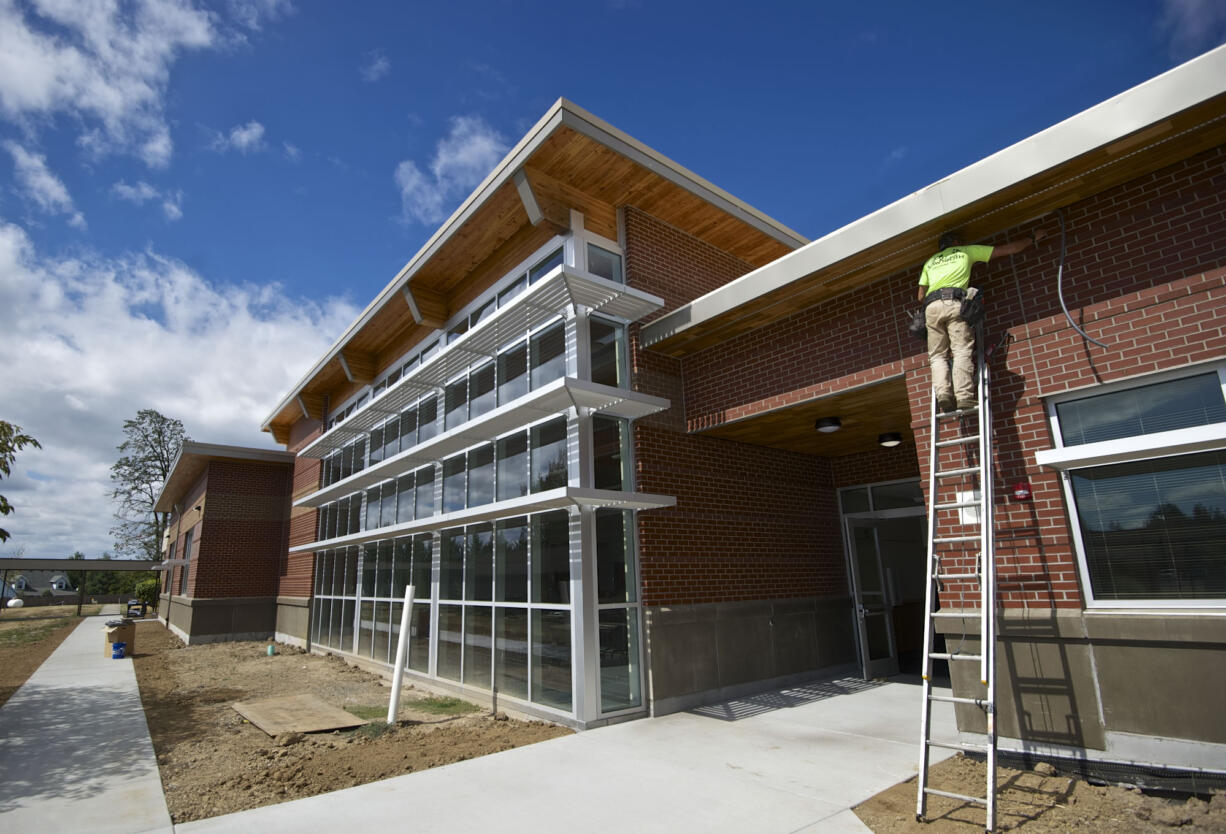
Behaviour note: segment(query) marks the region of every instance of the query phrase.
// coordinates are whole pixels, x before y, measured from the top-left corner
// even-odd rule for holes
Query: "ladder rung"
[[[978,541],[981,537],[981,535],[978,534],[974,535],[948,536],[934,537],[933,541],[939,543],[950,543],[974,541]]]
[[[962,468],[936,472],[934,477],[944,477],[969,474],[976,474],[980,472],[980,467],[968,467],[966,468]]]
[[[946,703],[973,705],[981,708],[985,708],[987,704],[985,699],[979,699],[956,696],[950,696],[930,694],[928,699],[935,701]],[[959,747],[955,749],[963,749]]]
[[[986,806],[988,801],[983,798],[979,798],[941,790],[925,787],[924,792],[930,795],[935,795],[977,804]]]
[[[970,619],[979,618],[979,613],[974,613],[944,612],[931,612],[929,616],[936,617]]]
[[[977,403],[976,405],[964,408],[955,408],[954,410],[942,412],[938,411],[936,415],[938,419],[943,418],[948,419],[967,415],[975,413],[979,410]]]
[[[980,440],[978,434],[974,434],[972,435],[967,435],[940,441],[935,444],[938,447],[944,447],[967,443]]]
[[[968,579],[979,579],[981,575],[977,572],[972,573],[952,574],[936,574],[935,578],[942,581],[956,581]]]
[[[982,505],[982,500],[973,500],[975,501],[957,502],[936,505],[934,509],[938,511],[969,508],[980,508]]]
[[[929,656],[931,659],[952,661],[982,661],[982,656],[978,654],[958,653],[930,653]]]

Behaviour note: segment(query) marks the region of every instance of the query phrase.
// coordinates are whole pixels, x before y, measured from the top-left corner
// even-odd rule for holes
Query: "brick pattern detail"
[[[648,605],[670,605],[839,594],[847,590],[840,540],[828,534],[839,525],[830,468],[824,459],[712,438],[689,436],[646,425],[636,427],[637,482],[639,490],[676,496],[677,506],[638,514],[643,602]]]
[[[638,513],[643,602],[651,606],[838,594],[847,592],[840,543],[825,532],[839,523],[830,467],[823,459],[686,433],[682,362],[641,348],[636,325],[630,333],[632,384],[638,390],[671,399],[672,409],[635,421],[636,489],[676,496],[677,507]],[[633,208],[626,209],[626,256],[628,284],[666,298],[668,310],[721,286],[749,270],[749,266]]]
[[[179,525],[172,518],[172,529],[177,531],[176,555],[182,556],[183,541],[189,529],[195,529],[188,571],[188,596],[199,598],[260,597],[274,595],[287,532],[291,470],[289,465],[248,461],[210,460],[205,472],[183,501],[185,520],[195,526]],[[178,594],[183,567],[172,570],[172,592]],[[194,509],[198,505],[203,509],[197,514]]]
[[[718,288],[751,270],[751,265],[664,222],[631,205],[623,210],[626,241],[626,272],[628,284],[661,297],[665,303],[661,310],[642,321],[647,322]]]
[[[1086,343],[1065,320],[1056,289],[1059,237],[1015,256],[977,267],[974,283],[986,292],[989,306],[987,344],[997,344],[1006,334],[1013,339],[992,362],[999,595],[1005,607],[1078,608],[1084,605],[1059,476],[1034,464],[1034,452],[1053,445],[1042,398],[1073,390],[1226,357],[1226,148],[1220,147],[1082,201],[1065,209],[1067,252],[1063,275],[1064,300],[1083,329],[1109,346],[1105,349]],[[905,374],[916,442],[912,467],[883,455],[881,468],[866,458],[832,460],[833,481],[837,486],[879,480],[884,469],[927,477],[929,381],[924,348],[903,331],[901,311],[913,308],[918,264],[914,268],[686,358],[675,376],[683,381],[686,424],[692,430],[778,408],[855,385]],[[941,600],[948,607],[977,607],[971,588],[952,586]],[[1012,497],[1012,484],[1028,479],[1033,498],[1022,503]],[[765,487],[767,480],[758,476],[745,490]],[[1058,230],[1057,217],[1042,221],[1047,230]]]

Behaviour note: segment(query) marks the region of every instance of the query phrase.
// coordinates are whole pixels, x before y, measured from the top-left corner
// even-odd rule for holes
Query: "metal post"
[[[396,719],[397,712],[409,642],[409,630],[411,619],[411,609],[414,596],[414,585],[407,585],[405,591],[400,630],[398,641],[393,680],[387,716],[387,723],[392,724]]]

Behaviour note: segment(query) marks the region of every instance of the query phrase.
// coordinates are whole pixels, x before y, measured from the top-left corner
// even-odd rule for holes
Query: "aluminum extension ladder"
[[[995,658],[996,628],[996,580],[993,520],[990,373],[987,363],[995,349],[984,351],[982,322],[976,329],[977,402],[974,408],[939,414],[935,396],[931,397],[928,508],[927,586],[923,651],[921,742],[916,811],[917,821],[925,818],[927,797],[934,794],[986,807],[986,832],[994,830],[996,813],[996,691]],[[979,587],[980,651],[961,651],[962,646],[947,645],[947,651],[933,651],[936,619],[974,617],[974,612],[948,612],[936,610],[938,591],[950,585]],[[933,746],[986,756],[986,787],[984,797],[968,796],[928,787],[930,751]],[[940,742],[931,738],[931,709],[934,702],[971,705],[984,710],[986,721],[986,744]],[[933,661],[943,660],[949,664],[952,681],[954,664],[978,662],[984,697],[970,698],[933,694],[932,681]],[[958,639],[950,633],[947,644]]]

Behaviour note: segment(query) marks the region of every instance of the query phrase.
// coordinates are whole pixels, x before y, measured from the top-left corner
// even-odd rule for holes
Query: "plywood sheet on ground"
[[[253,701],[236,702],[232,706],[236,711],[253,724],[271,736],[289,732],[309,733],[356,727],[367,722],[312,695],[297,695]]]

